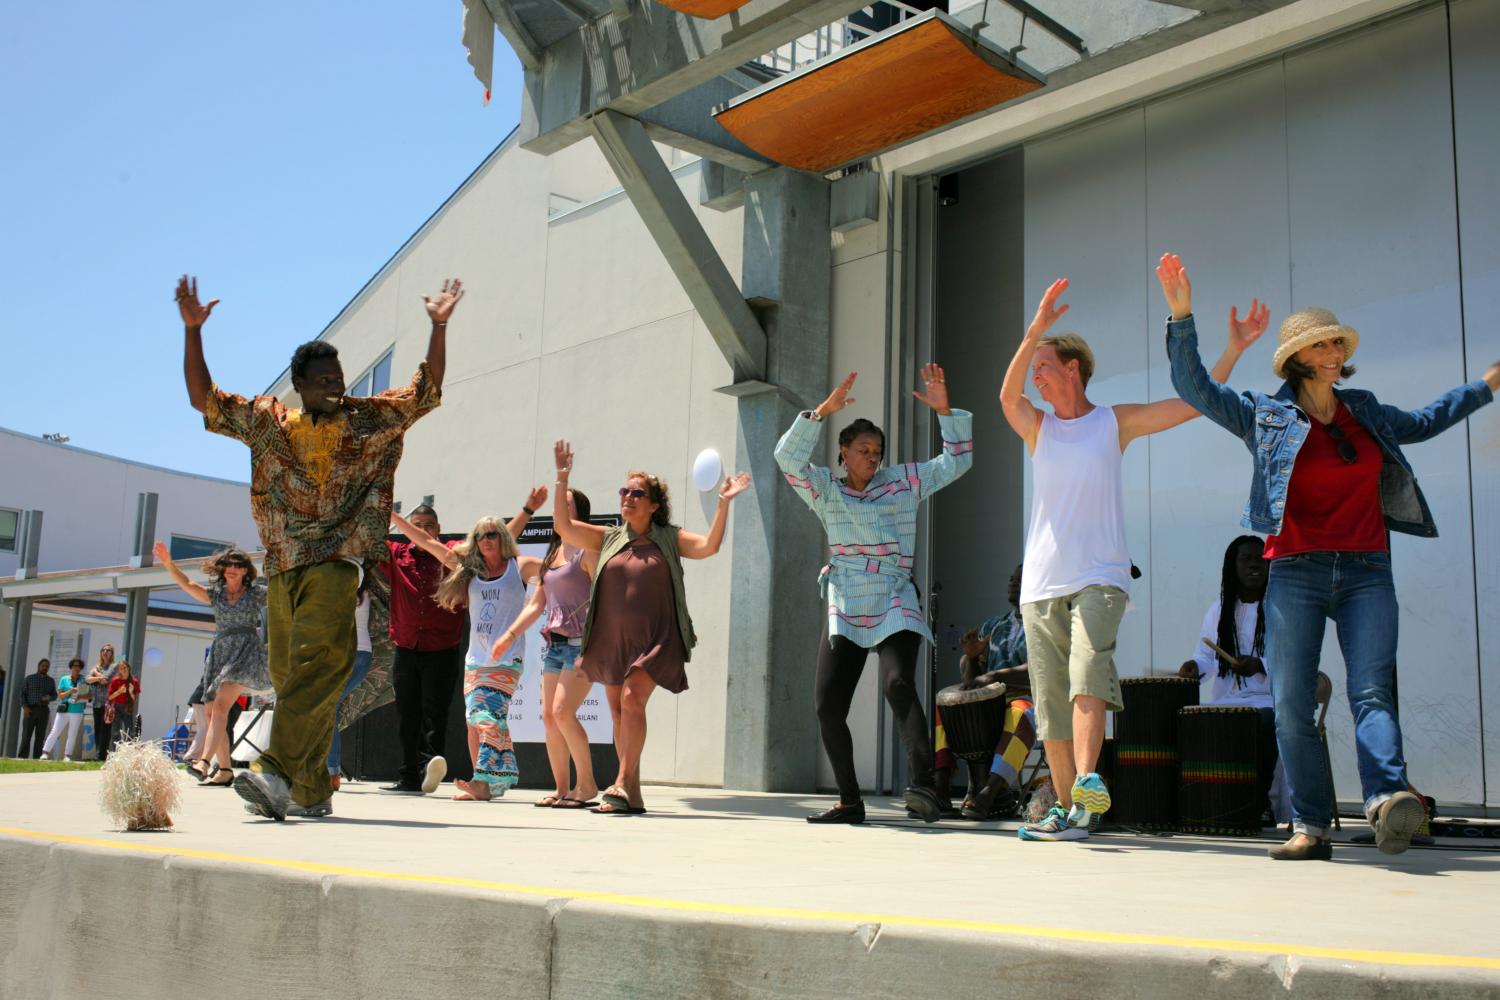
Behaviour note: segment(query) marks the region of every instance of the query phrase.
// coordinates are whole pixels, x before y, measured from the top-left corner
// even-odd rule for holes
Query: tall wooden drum
[[[1177,821],[1177,790],[1179,778],[1178,726],[1180,710],[1198,703],[1199,685],[1194,680],[1172,676],[1121,679],[1123,711],[1115,713],[1116,771],[1109,817],[1113,822],[1151,829],[1174,829]]]
[[[1258,835],[1265,803],[1261,797],[1258,769],[1259,710],[1246,706],[1198,706],[1181,709],[1179,716],[1180,783],[1178,793],[1179,830],[1234,835]]]

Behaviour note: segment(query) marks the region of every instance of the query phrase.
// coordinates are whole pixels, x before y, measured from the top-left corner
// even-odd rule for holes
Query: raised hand
[[[214,307],[220,303],[218,299],[211,300],[206,306],[201,304],[198,297],[196,278],[185,274],[179,279],[175,296],[184,325],[193,328],[200,328],[209,317]]]
[[[156,559],[164,565],[171,565],[172,561],[169,548],[163,541],[156,541],[153,546],[153,553]]]
[[[1067,304],[1057,305],[1057,301],[1070,285],[1069,279],[1063,278],[1053,282],[1045,292],[1027,332],[1027,337],[1033,339],[1040,338],[1071,307]]]
[[[944,373],[941,367],[933,363],[928,363],[922,367],[921,376],[926,393],[913,391],[913,396],[939,413],[947,415],[950,411]]]
[[[1191,285],[1185,268],[1179,255],[1167,253],[1162,255],[1156,271],[1165,298],[1173,319],[1183,319],[1191,313]]]
[[[740,472],[726,477],[718,493],[719,499],[725,501],[731,501],[751,485],[751,475],[747,472]]]
[[[557,440],[554,446],[555,470],[559,477],[566,478],[573,466],[574,454],[568,441],[564,440]]]
[[[532,489],[524,506],[534,511],[540,509],[546,501],[549,495],[548,488],[544,485],[539,485]]]
[[[1493,391],[1500,391],[1500,361],[1497,361],[1488,367],[1482,377]]]
[[[857,377],[857,372],[851,372],[830,394],[825,401],[818,406],[815,411],[820,418],[824,418],[845,408],[856,402],[855,398],[848,395]]]
[[[1231,307],[1229,318],[1229,341],[1232,348],[1241,353],[1252,345],[1267,330],[1269,315],[1269,307],[1253,298],[1251,306],[1245,318],[1240,320],[1237,313],[1237,307]]]
[[[462,283],[460,279],[455,278],[444,281],[440,294],[435,298],[430,298],[423,296],[425,307],[431,319],[434,324],[446,324],[456,305],[463,296]]]

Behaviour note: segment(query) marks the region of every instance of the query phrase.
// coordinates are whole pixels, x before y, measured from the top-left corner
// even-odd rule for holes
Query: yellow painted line
[[[649,910],[796,920],[847,922],[995,934],[1046,940],[1112,945],[1157,946],[1194,950],[1265,955],[1284,955],[1381,965],[1500,971],[1500,958],[1362,949],[1329,948],[1308,945],[1087,930],[1006,923],[687,901],[586,890],[577,890],[466,878],[364,869],[313,862],[249,856],[32,831],[0,826],[0,835],[160,856],[186,857],[319,874],[503,892],[539,897],[584,899]]]

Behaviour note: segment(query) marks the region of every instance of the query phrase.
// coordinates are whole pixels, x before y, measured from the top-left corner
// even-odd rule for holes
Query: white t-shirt
[[[472,578],[469,585],[468,606],[470,625],[470,642],[466,660],[467,666],[486,667],[521,659],[524,651],[524,636],[519,636],[498,660],[490,655],[495,641],[516,618],[524,608],[526,593],[517,562],[511,560],[502,576],[492,579]]]
[[[360,600],[356,607],[355,618],[357,637],[357,651],[372,652],[372,645],[369,630],[370,597],[367,591]]]
[[[1201,641],[1203,636],[1217,642],[1221,602],[1216,598],[1205,616],[1193,658],[1201,674],[1204,687],[1201,704],[1274,708],[1268,675],[1264,672],[1243,678],[1231,671],[1225,676],[1218,675],[1223,660]],[[1253,655],[1256,620],[1260,603],[1238,602],[1235,613],[1237,650],[1225,650],[1242,656]]]
[[[1118,425],[1112,406],[1097,406],[1086,415],[1066,420],[1044,410],[1033,455],[1033,484],[1031,516],[1027,534],[1021,597],[1022,604],[1072,595],[1091,585],[1114,586],[1129,592],[1131,562],[1126,543],[1123,504],[1122,456]]]

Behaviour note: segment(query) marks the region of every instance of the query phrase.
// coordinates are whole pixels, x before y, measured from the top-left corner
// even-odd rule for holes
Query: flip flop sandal
[[[210,774],[207,780],[201,783],[206,787],[232,787],[234,780],[234,773],[231,769],[223,768],[216,768]],[[228,774],[230,777],[228,781],[221,781],[215,780],[220,773]]]
[[[628,798],[619,786],[611,786],[602,793],[600,797],[603,803],[616,810],[623,811],[629,808]]]
[[[606,799],[602,805],[592,808],[590,812],[601,815],[646,815],[647,809],[643,806],[631,806],[627,803],[624,807],[617,807]]]
[[[557,807],[558,803],[565,800],[566,796],[558,796],[554,794],[549,794],[536,801],[533,806],[540,808],[553,808]]]
[[[585,801],[570,797],[564,796],[555,803],[551,808],[574,810],[594,807],[597,804],[595,800]]]

